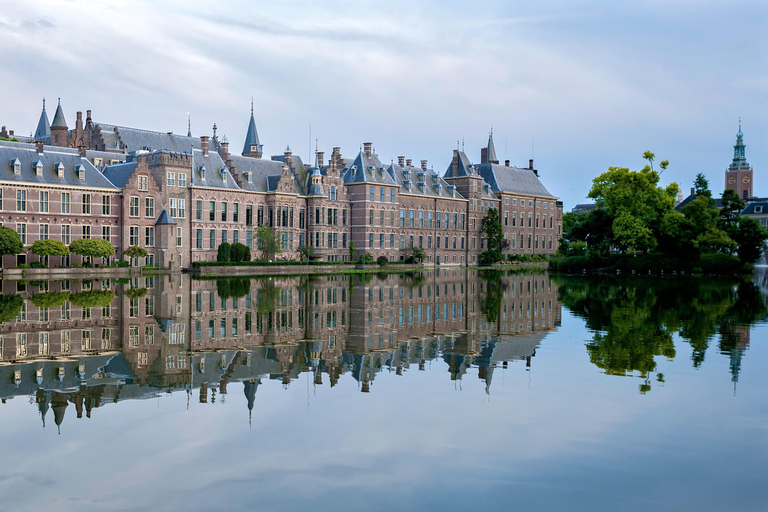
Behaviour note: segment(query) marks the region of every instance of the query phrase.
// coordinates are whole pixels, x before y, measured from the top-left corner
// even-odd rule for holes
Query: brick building
[[[498,209],[511,254],[551,254],[556,251],[562,227],[562,203],[543,186],[531,159],[527,168],[498,164],[492,133],[477,165],[461,150],[454,150],[450,163],[442,176],[422,160],[418,167],[401,155],[386,166],[367,141],[353,158],[345,158],[336,146],[326,164],[323,152],[317,151],[314,165],[306,165],[287,147],[283,153],[264,160],[252,110],[242,155],[231,155],[226,137],[219,138],[214,124],[212,136],[177,135],[94,122],[90,111],[77,113],[75,128],[68,128],[60,102],[50,126],[44,104],[34,137],[20,142],[0,141],[2,210],[3,223],[17,230],[28,245],[42,236],[70,242],[73,238],[102,236],[111,240],[119,253],[128,246],[139,245],[150,253],[146,260],[132,263],[185,269],[195,261],[214,260],[221,242],[246,244],[259,256],[256,232],[261,225],[273,228],[283,252],[264,257],[297,259],[300,245],[313,246],[315,257],[325,261],[348,261],[353,243],[355,260],[364,253],[393,260],[406,259],[413,247],[423,248],[428,265],[474,265],[487,244],[481,231],[482,220],[491,208]],[[62,193],[71,202],[68,210],[62,203]],[[18,261],[26,261],[37,257],[22,254]],[[68,234],[59,229],[65,225],[71,228]]]

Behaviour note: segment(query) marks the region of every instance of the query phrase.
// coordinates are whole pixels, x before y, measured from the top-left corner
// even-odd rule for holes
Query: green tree
[[[698,173],[694,181],[694,192],[696,196],[703,196],[711,198],[712,194],[709,188],[709,183],[705,176],[701,173]]]
[[[70,302],[74,305],[80,307],[105,307],[110,305],[115,295],[114,291],[108,290],[93,290],[89,291],[84,291],[73,294],[70,295]]]
[[[37,240],[30,247],[31,252],[39,256],[64,256],[68,255],[70,251],[66,245],[60,241],[47,239],[49,240]]]
[[[70,244],[69,249],[71,252],[82,256],[96,258],[106,258],[115,254],[115,248],[107,240],[99,239],[79,239],[74,241]]]
[[[314,249],[312,246],[308,245],[301,245],[297,249],[301,256],[304,261],[307,261],[311,259],[314,255]]]
[[[721,200],[722,207],[720,211],[719,223],[719,227],[729,235],[729,237],[734,238],[736,234],[739,214],[743,210],[745,205],[743,201],[733,189],[726,189],[723,193]]]
[[[497,208],[490,208],[482,221],[481,230],[486,236],[487,248],[480,256],[481,261],[489,263],[495,263],[503,260],[502,251],[505,245],[499,214]]]
[[[231,245],[227,242],[223,242],[218,246],[217,257],[217,262],[229,262],[231,257]]]
[[[17,232],[14,230],[4,226],[0,226],[0,256],[7,255],[15,255],[24,251],[24,246]]]
[[[282,252],[279,241],[274,231],[267,226],[261,225],[257,231],[257,236],[258,246],[262,252],[262,260],[266,260],[278,253]]]
[[[40,307],[49,307],[49,308],[61,306],[68,300],[69,300],[70,294],[66,292],[47,292],[35,294],[29,298],[35,306]]]
[[[751,217],[743,216],[738,219],[737,226],[734,235],[734,239],[737,245],[737,254],[740,261],[744,264],[749,264],[753,263],[759,259],[763,252],[766,239],[768,239],[768,232],[762,228],[757,220]]]
[[[230,261],[237,262],[250,261],[251,257],[249,248],[243,244],[239,243],[235,243],[231,245],[230,256]]]
[[[588,196],[596,201],[597,209],[603,211],[611,223],[611,242],[620,249],[628,253],[646,252],[656,246],[662,218],[675,207],[678,185],[673,183],[665,188],[658,187],[659,173],[652,169],[654,155],[648,151],[643,155],[651,164],[636,172],[622,167],[610,167],[608,171],[595,178]],[[662,171],[667,168],[668,162],[661,162]]]
[[[143,247],[135,246],[130,246],[123,251],[123,256],[130,258],[147,257],[148,255],[147,251]]]
[[[350,261],[354,261],[354,257],[355,247],[354,242],[350,240],[349,247],[349,259]]]
[[[10,294],[8,295],[0,295],[0,323],[3,323],[11,321],[16,318],[24,303],[24,299],[18,294]]]

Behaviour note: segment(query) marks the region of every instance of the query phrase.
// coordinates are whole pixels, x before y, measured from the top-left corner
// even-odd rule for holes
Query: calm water
[[[768,510],[768,356],[764,275],[748,280],[553,277],[545,274],[505,275],[455,270],[413,275],[344,276],[216,281],[177,276],[116,281],[1,282],[0,433],[3,455],[0,470],[0,510],[468,510]]]

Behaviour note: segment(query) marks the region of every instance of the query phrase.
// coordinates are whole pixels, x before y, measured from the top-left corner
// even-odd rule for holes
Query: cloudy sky
[[[678,182],[687,192],[696,173],[703,172],[718,195],[723,189],[723,171],[730,162],[739,116],[743,123],[748,160],[757,171],[755,194],[768,196],[768,180],[759,177],[768,167],[768,37],[768,1],[499,1],[332,1],[228,2],[102,0],[13,2],[0,0],[0,82],[4,85],[0,123],[25,135],[35,128],[43,96],[49,100],[49,117],[59,96],[69,124],[74,125],[75,111],[91,109],[95,121],[185,134],[189,111],[194,135],[209,134],[214,121],[238,151],[244,140],[252,95],[259,134],[267,155],[282,153],[287,143],[305,159],[317,140],[321,151],[340,145],[343,155],[352,156],[369,140],[385,163],[401,154],[444,171],[461,139],[470,158],[477,162],[492,123],[498,157],[525,166],[532,152],[544,184],[570,208],[584,200],[593,178],[613,164],[641,168],[643,151],[650,150],[672,163],[661,180]]]

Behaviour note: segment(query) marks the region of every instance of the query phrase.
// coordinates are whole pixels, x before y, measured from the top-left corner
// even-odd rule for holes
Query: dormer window
[[[417,175],[419,181],[424,181],[424,177],[425,173],[423,172],[418,172]]]
[[[763,213],[763,207],[761,206],[755,206],[755,213]]]
[[[13,169],[14,174],[19,175],[21,174],[21,163],[18,158],[13,159],[11,162]]]
[[[403,176],[405,180],[409,180],[410,178],[410,171],[404,169],[402,172]]]
[[[227,177],[227,172],[226,168],[221,168],[220,172],[222,180],[225,181],[226,181]]]
[[[242,173],[248,183],[251,183],[251,172],[247,171],[246,171]]]
[[[65,169],[64,165],[60,162],[55,165],[55,170],[58,178],[63,178],[64,176]],[[40,166],[37,170],[37,174],[38,176],[42,176],[42,166]],[[82,165],[78,166],[82,168]]]
[[[77,167],[76,165],[76,170],[79,180],[84,181],[85,179],[85,169],[83,165],[78,165]]]
[[[43,166],[42,162],[38,160],[34,163],[35,171],[36,176],[42,176]]]
[[[199,168],[199,172],[200,178],[201,180],[205,181],[206,170],[205,165],[201,165]]]

